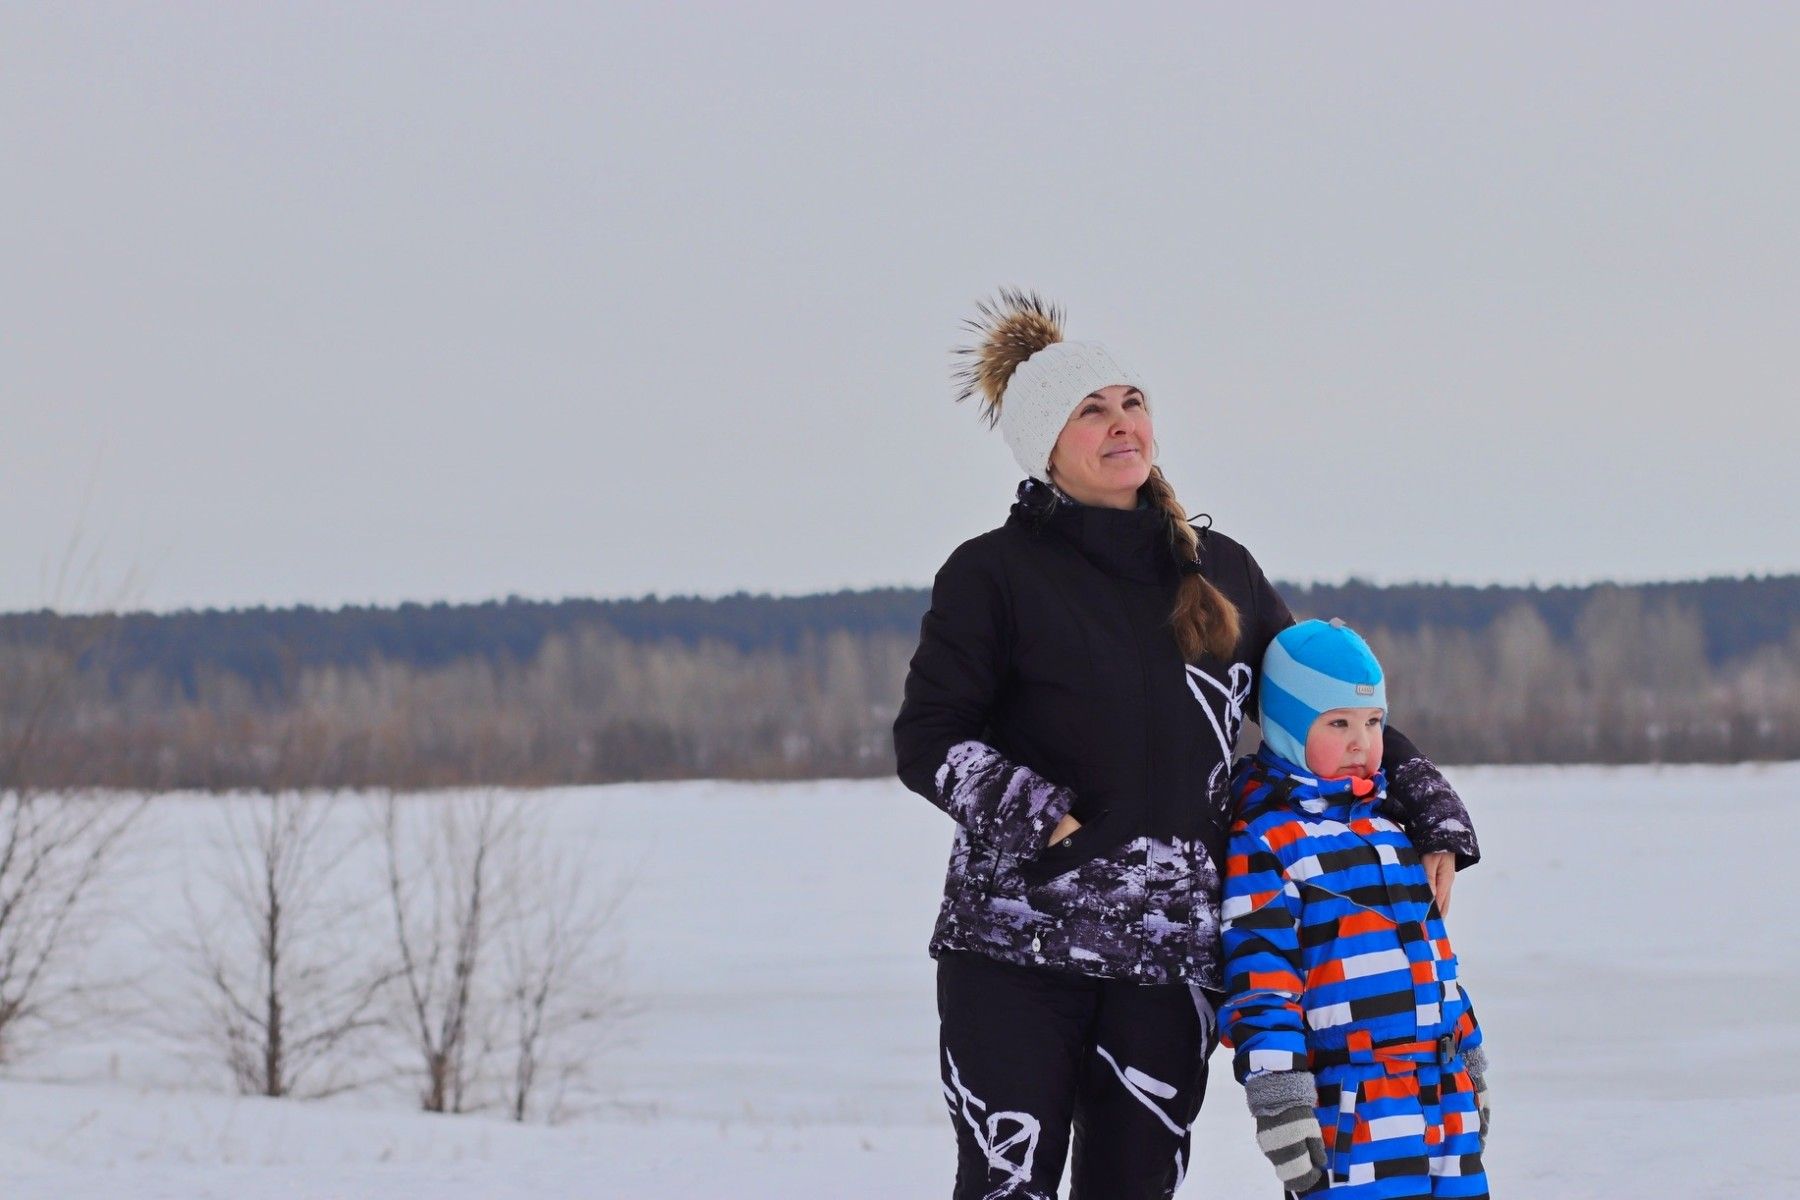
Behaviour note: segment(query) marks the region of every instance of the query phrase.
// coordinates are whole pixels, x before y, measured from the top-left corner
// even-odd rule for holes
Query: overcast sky
[[[1248,544],[1275,578],[1553,582],[1800,571],[1800,10],[1791,5],[919,5],[873,15],[860,5],[368,5],[6,5],[0,40],[0,609],[52,600],[48,571],[79,531],[98,593],[136,571],[135,600],[150,607],[810,590],[926,582],[954,544],[1003,520],[1018,473],[999,436],[952,399],[948,354],[975,299],[1006,283],[1041,289],[1069,309],[1069,336],[1105,341],[1147,378],[1165,468],[1185,502]]]

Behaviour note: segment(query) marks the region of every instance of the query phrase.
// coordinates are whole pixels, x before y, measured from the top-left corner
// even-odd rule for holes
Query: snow
[[[531,804],[571,838],[591,838],[594,873],[631,881],[619,922],[637,1014],[598,1064],[577,1117],[556,1127],[415,1113],[392,1091],[310,1102],[239,1098],[144,1022],[86,1035],[14,1066],[0,1082],[0,1192],[12,1197],[325,1198],[700,1197],[922,1197],[949,1193],[953,1139],[937,1085],[932,963],[924,953],[949,840],[947,818],[887,780],[778,785],[703,783],[576,789],[535,794]],[[1501,1195],[1691,1197],[1800,1194],[1800,1162],[1785,1137],[1800,1121],[1800,943],[1790,924],[1800,898],[1800,764],[1714,768],[1480,768],[1452,772],[1475,814],[1487,861],[1460,877],[1449,922],[1489,1043],[1496,1116],[1488,1166]],[[135,920],[93,953],[150,974],[170,969],[155,930],[179,927],[199,845],[229,799],[163,797],[143,830],[140,860],[119,899]],[[1183,1196],[1273,1195],[1273,1174],[1255,1151],[1241,1097],[1220,1054]]]

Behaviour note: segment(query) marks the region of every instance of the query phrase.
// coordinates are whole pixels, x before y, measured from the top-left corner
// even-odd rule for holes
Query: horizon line
[[[456,598],[321,602],[304,600],[223,605],[120,608],[47,607],[0,610],[0,619],[48,614],[59,616],[161,617],[310,610],[326,612],[401,610],[411,608],[470,608],[517,605],[552,607],[570,603],[621,604],[645,603],[716,602],[739,599],[793,601],[888,592],[930,591],[930,584],[889,583],[801,591],[649,592],[632,594],[543,596],[515,592],[478,598]],[[1530,592],[1580,591],[1608,587],[1631,588],[1660,588],[1725,583],[1758,583],[1800,580],[1800,571],[1632,580],[1603,579],[1580,582],[1474,582],[1453,579],[1381,581],[1354,575],[1336,579],[1274,580],[1277,589],[1303,591],[1319,588],[1365,587],[1375,590],[1434,589],[1496,590]]]

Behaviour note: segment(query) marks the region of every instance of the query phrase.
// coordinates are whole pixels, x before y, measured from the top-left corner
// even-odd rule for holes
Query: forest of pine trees
[[[190,788],[577,783],[705,777],[769,779],[884,775],[892,769],[890,730],[927,593],[892,589],[808,597],[536,602],[330,610],[303,609],[76,617],[39,613],[0,617],[0,785]],[[1300,615],[1343,615],[1367,635],[1388,667],[1395,718],[1438,759],[1451,762],[1686,762],[1800,757],[1800,577],[1687,584],[1547,589],[1340,586],[1284,589]]]

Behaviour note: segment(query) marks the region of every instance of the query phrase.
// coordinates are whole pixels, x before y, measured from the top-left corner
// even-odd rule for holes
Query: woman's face
[[[1114,384],[1089,395],[1077,405],[1060,434],[1050,457],[1050,479],[1073,499],[1085,504],[1124,508],[1135,507],[1137,492],[1149,476],[1154,443],[1152,422],[1144,396],[1136,387]]]

